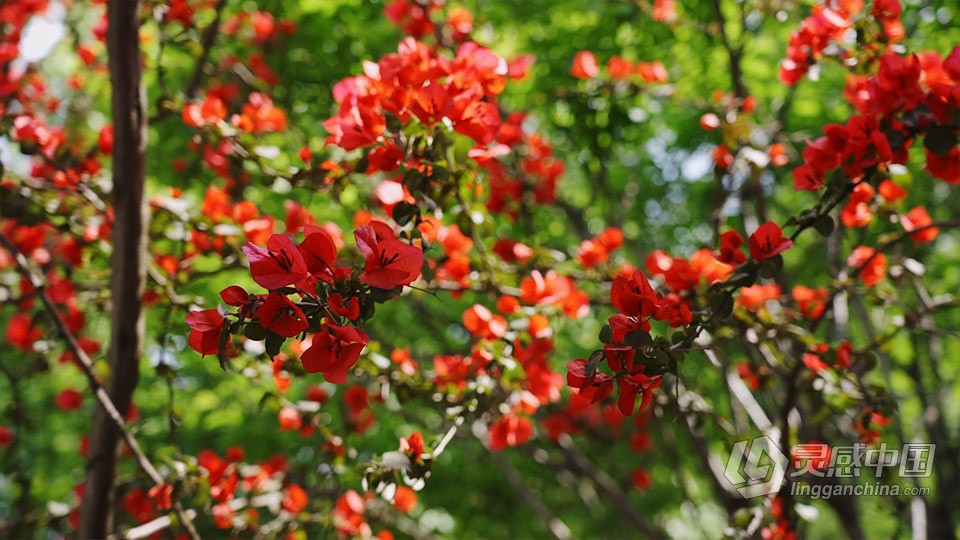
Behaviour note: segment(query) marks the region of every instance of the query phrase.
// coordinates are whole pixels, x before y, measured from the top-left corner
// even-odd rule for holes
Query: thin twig
[[[95,375],[93,361],[79,344],[76,338],[70,330],[46,290],[46,283],[42,278],[32,271],[26,258],[12,241],[5,234],[0,234],[0,242],[13,256],[18,271],[28,280],[43,304],[46,312],[60,335],[79,362],[79,366],[86,377],[92,391],[102,407],[116,426],[139,466],[155,485],[161,485],[165,483],[164,479],[143,451],[136,439],[126,427],[124,419],[100,382]],[[194,527],[191,519],[178,502],[174,506],[174,510],[181,524],[191,539],[200,539],[199,535]]]

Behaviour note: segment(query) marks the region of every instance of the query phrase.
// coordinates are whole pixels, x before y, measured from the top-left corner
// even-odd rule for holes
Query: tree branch
[[[27,259],[6,235],[0,233],[0,244],[10,252],[18,270],[30,283],[57,331],[77,360],[78,364],[101,407],[132,453],[139,467],[155,485],[164,484],[164,478],[150,461],[133,435],[127,430],[125,421],[114,402],[96,376],[92,360],[69,329],[46,290],[46,282],[30,269]],[[199,538],[190,518],[178,503],[173,507],[177,517],[191,538],[195,539]]]
[[[112,231],[111,282],[111,332],[108,359],[110,374],[105,391],[101,386],[97,389],[100,405],[96,410],[91,432],[84,494],[81,509],[78,536],[82,538],[104,538],[112,532],[119,442],[125,435],[122,418],[130,406],[139,378],[139,365],[144,335],[143,298],[146,276],[146,223],[147,207],[145,194],[146,96],[142,78],[142,58],[139,41],[140,0],[109,0],[107,8],[108,21],[107,48],[111,88],[111,107],[115,138],[113,156],[113,207],[115,215]],[[152,469],[151,479],[157,482],[163,479]],[[144,460],[141,467],[150,463]]]

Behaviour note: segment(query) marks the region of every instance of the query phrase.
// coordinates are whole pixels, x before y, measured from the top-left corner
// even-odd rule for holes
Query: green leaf
[[[599,337],[600,341],[605,344],[613,344],[613,338],[612,329],[609,324],[605,324],[602,328],[600,332]]]
[[[957,134],[955,130],[949,127],[941,126],[937,126],[930,129],[927,133],[924,139],[924,147],[932,153],[943,156],[949,154],[953,148],[957,145]]]
[[[243,333],[246,338],[256,341],[261,341],[265,339],[266,335],[266,331],[260,324],[250,323],[245,326]]]
[[[410,222],[413,217],[419,213],[419,209],[417,205],[402,201],[393,206],[392,217],[399,225],[403,226]]]
[[[284,337],[270,331],[266,331],[265,344],[266,353],[271,359],[280,353],[281,348],[285,341]]]
[[[623,344],[635,348],[648,347],[653,344],[653,339],[648,332],[641,330],[636,330],[629,332],[625,335]]]
[[[835,225],[833,218],[829,214],[825,214],[816,220],[813,224],[813,226],[818,233],[825,237],[830,235],[834,231]]]

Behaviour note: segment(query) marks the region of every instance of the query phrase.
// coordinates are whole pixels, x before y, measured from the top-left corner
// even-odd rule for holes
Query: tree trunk
[[[114,219],[112,229],[113,250],[111,261],[111,334],[108,358],[110,372],[106,386],[108,394],[120,413],[127,414],[139,376],[139,362],[142,350],[144,322],[142,304],[146,274],[146,230],[145,161],[146,131],[145,92],[141,79],[141,56],[139,42],[139,0],[109,0],[107,46],[111,87],[112,118],[114,130],[113,167],[113,199]],[[79,538],[105,538],[112,530],[120,431],[100,405],[95,414],[90,440],[84,496],[81,511]]]

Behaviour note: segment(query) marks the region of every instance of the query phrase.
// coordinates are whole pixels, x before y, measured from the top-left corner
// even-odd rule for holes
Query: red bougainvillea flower
[[[567,367],[567,384],[572,388],[579,389],[579,395],[593,403],[603,400],[613,392],[613,377],[595,370],[590,376],[587,376],[586,370],[588,362],[586,359],[575,359],[568,362]]]
[[[883,280],[886,274],[886,256],[882,253],[878,253],[872,248],[868,246],[860,246],[855,248],[847,260],[847,265],[855,270],[859,270],[859,275],[867,286],[872,287],[882,280]]]
[[[870,206],[875,193],[874,189],[870,184],[862,183],[856,186],[850,196],[841,213],[841,220],[846,227],[851,228],[860,228],[869,225],[873,218],[873,212]]]
[[[621,313],[630,316],[646,318],[654,314],[659,306],[660,299],[643,273],[638,270],[629,279],[622,276],[616,276],[611,291],[611,299],[614,305]]]
[[[831,368],[820,356],[810,353],[804,353],[802,357],[802,361],[807,368],[816,373],[822,371],[827,371]]]
[[[736,306],[750,311],[756,312],[766,307],[767,302],[778,299],[782,295],[782,290],[778,284],[756,284],[740,289],[741,293],[736,302]]]
[[[747,257],[741,249],[744,241],[741,235],[735,230],[730,230],[721,234],[720,241],[720,252],[717,260],[723,263],[736,265],[746,261]]]
[[[187,341],[191,347],[203,355],[218,353],[221,334],[223,329],[224,318],[216,308],[187,313],[186,323],[192,329]]]
[[[570,73],[575,77],[581,79],[590,79],[599,76],[599,65],[595,56],[591,51],[579,51],[574,58]]]
[[[928,150],[926,152],[927,161],[924,168],[933,176],[943,180],[952,185],[960,185],[960,147],[955,146],[945,155],[937,154]]]
[[[31,317],[25,313],[16,313],[11,315],[8,324],[5,335],[6,341],[12,345],[25,351],[32,351],[34,343],[41,337],[42,333],[41,329],[33,324]]]
[[[150,521],[155,516],[153,505],[146,491],[142,489],[137,488],[131,490],[124,494],[121,501],[125,511],[133,517],[137,522],[142,523]]]
[[[644,469],[637,468],[633,470],[631,474],[631,478],[633,486],[641,490],[645,490],[649,488],[651,483],[651,478],[649,473]]]
[[[924,206],[917,206],[899,217],[905,231],[910,232],[920,229],[923,229],[911,235],[911,240],[916,243],[929,243],[936,239],[940,230],[936,227],[931,227],[933,221],[928,212]]]
[[[173,485],[165,483],[156,485],[148,491],[148,495],[159,510],[168,510],[172,507]]]
[[[257,297],[249,294],[246,290],[239,286],[233,285],[223,289],[220,294],[222,300],[228,305],[237,307],[249,305],[255,301]]]
[[[418,459],[423,452],[423,448],[424,448],[422,435],[418,432],[413,432],[408,438],[400,438],[400,451],[408,455],[414,460]]]
[[[313,335],[311,346],[300,356],[305,370],[309,373],[323,373],[325,380],[332,383],[341,384],[346,382],[348,370],[357,362],[362,351],[369,341],[369,337],[361,330],[350,326],[343,327],[330,324],[325,324],[321,332]]]
[[[309,224],[304,226],[305,237],[298,247],[300,253],[304,261],[306,268],[312,275],[317,276],[325,281],[332,282],[332,267],[337,261],[337,248],[333,236],[324,228]]]
[[[637,374],[626,376],[620,376],[618,379],[620,393],[617,404],[619,411],[625,416],[631,416],[634,414],[637,396],[641,395],[641,402],[639,410],[643,412],[652,400],[653,396],[652,390],[660,386],[661,378],[658,376],[650,378],[642,373]]]
[[[518,446],[530,439],[533,433],[533,427],[531,423],[527,418],[511,413],[500,418],[491,424],[489,431],[489,446],[491,450],[498,451],[508,447]]]
[[[403,513],[407,513],[413,510],[417,504],[417,496],[413,489],[406,486],[398,486],[395,491],[393,503],[397,510]]]
[[[692,313],[684,300],[678,295],[674,293],[670,293],[663,297],[660,306],[654,314],[655,319],[669,323],[671,328],[676,328],[682,326],[686,326],[692,323]]]
[[[293,514],[296,514],[302,511],[307,506],[309,499],[305,490],[299,484],[292,484],[287,487],[286,492],[281,504],[283,509]]]
[[[271,292],[266,300],[256,313],[262,327],[283,337],[293,337],[307,329],[309,323],[304,312],[285,295],[277,292]]]
[[[364,271],[359,278],[364,284],[383,289],[390,289],[411,284],[420,274],[424,257],[421,249],[396,239],[391,227],[380,221],[373,221],[356,229],[354,233],[357,245],[366,260]]]
[[[14,436],[12,431],[8,427],[4,425],[0,425],[0,448],[4,448],[10,445],[13,441]]]
[[[242,249],[250,264],[251,273],[255,282],[265,288],[273,290],[298,283],[307,275],[307,267],[303,257],[297,247],[287,235],[274,234],[269,238],[266,248],[248,242]]]
[[[797,285],[792,290],[792,295],[797,304],[798,309],[804,317],[811,320],[819,318],[825,309],[828,296],[828,291],[822,288],[814,289],[801,285]]]
[[[192,103],[185,106],[182,112],[182,120],[188,125],[194,127],[201,127],[218,123],[226,117],[227,111],[226,106],[220,98],[212,96],[207,96],[201,104]]]
[[[359,299],[354,296],[345,301],[340,293],[332,293],[328,298],[328,303],[331,310],[335,314],[339,316],[344,317],[349,320],[356,320],[360,314],[360,310]]]
[[[291,431],[300,429],[302,425],[302,418],[300,413],[295,407],[283,407],[278,414],[278,420],[281,430],[287,431]]]
[[[849,369],[852,365],[852,358],[853,350],[850,341],[845,340],[837,347],[836,356],[836,367],[843,369]]]
[[[78,409],[82,404],[83,400],[83,396],[79,391],[72,389],[66,389],[58,393],[55,401],[58,408],[64,411],[72,411]]]
[[[507,327],[506,321],[503,317],[493,314],[487,307],[477,304],[464,311],[463,316],[463,322],[468,331],[475,337],[484,339],[497,338],[501,337],[506,333]]]
[[[791,247],[793,243],[790,239],[783,236],[781,228],[775,223],[771,222],[767,222],[759,226],[755,232],[749,237],[749,247],[751,254],[756,261],[763,261],[780,253]]]
[[[887,179],[880,183],[878,189],[881,196],[888,202],[893,202],[905,199],[908,195],[908,191],[891,180]]]
[[[793,170],[794,190],[813,191],[817,191],[822,187],[824,180],[824,174],[816,168],[808,164],[804,164]]]

